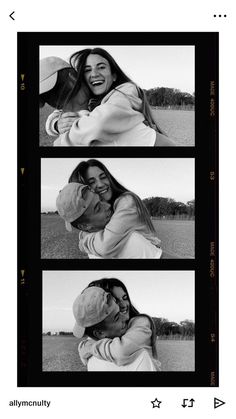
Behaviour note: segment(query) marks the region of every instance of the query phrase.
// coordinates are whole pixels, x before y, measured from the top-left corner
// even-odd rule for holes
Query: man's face
[[[93,231],[98,231],[104,228],[109,221],[111,217],[112,213],[110,204],[105,201],[101,201],[101,198],[95,193],[93,193],[93,197],[91,202],[84,214],[86,218],[86,223],[90,226],[91,226]]]
[[[104,326],[101,335],[100,339],[101,338],[107,337],[108,338],[120,337],[121,336],[125,333],[127,329],[127,325],[125,321],[124,322],[124,318],[120,312],[119,306],[115,303],[114,308],[114,309],[103,322]]]

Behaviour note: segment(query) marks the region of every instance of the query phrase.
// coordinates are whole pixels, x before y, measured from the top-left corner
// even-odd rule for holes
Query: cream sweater
[[[78,347],[79,354],[83,363],[87,365],[87,359],[92,355],[98,358],[112,362],[119,366],[133,362],[141,349],[147,350],[155,366],[157,371],[160,371],[160,362],[152,357],[151,339],[152,333],[149,318],[143,315],[142,314],[131,319],[129,322],[128,328],[125,334],[121,337],[116,337],[112,339],[106,338],[97,341],[90,339],[83,340]]]
[[[75,121],[72,126],[69,132],[60,135],[58,139],[54,142],[54,146],[154,146],[156,138],[156,131],[148,126],[144,124],[145,116],[141,113],[142,105],[142,101],[138,96],[137,88],[134,84],[129,82],[118,86],[106,95],[103,99],[100,105],[95,108],[89,115],[85,115]]]
[[[121,250],[132,232],[136,231],[140,233],[154,245],[159,247],[160,241],[157,236],[150,232],[146,225],[140,222],[135,201],[132,195],[128,191],[117,198],[114,204],[114,213],[109,222],[103,230],[93,233],[79,232],[79,246],[80,250],[90,254],[104,258],[118,258]]]

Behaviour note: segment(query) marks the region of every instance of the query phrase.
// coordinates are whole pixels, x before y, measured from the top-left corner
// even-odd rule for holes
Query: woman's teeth
[[[121,310],[120,309],[121,313],[126,314],[128,311],[128,309],[123,309],[125,310]]]
[[[103,84],[103,81],[95,81],[91,83],[94,87],[95,86]]]
[[[108,188],[104,190],[99,192],[101,194],[103,194],[107,192],[108,190]]]

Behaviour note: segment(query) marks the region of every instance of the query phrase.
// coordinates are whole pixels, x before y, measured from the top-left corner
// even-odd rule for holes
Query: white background
[[[3,389],[1,393],[1,415],[5,418],[30,418],[55,417],[59,418],[70,417],[102,418],[108,414],[114,419],[123,417],[146,418],[160,417],[166,418],[173,414],[175,418],[191,417],[199,419],[199,414],[231,418],[235,409],[235,335],[234,330],[235,284],[235,222],[234,218],[235,200],[235,77],[236,73],[235,62],[235,2],[231,0],[217,1],[166,1],[148,0],[144,2],[121,0],[114,2],[110,0],[100,0],[60,2],[52,0],[45,2],[13,1],[1,2],[1,95],[1,184],[1,271],[2,275],[1,300],[1,382]],[[16,349],[17,345],[16,330],[16,183],[17,176],[16,149],[16,31],[216,31],[220,31],[220,223],[220,388],[110,388],[16,388]],[[23,400],[51,400],[51,408],[23,408],[9,407],[9,401],[14,399]],[[195,398],[194,408],[181,408],[182,398]],[[214,410],[212,405],[214,396],[226,401],[226,405]],[[160,409],[153,409],[150,401],[156,398],[163,401]],[[214,13],[227,14],[227,18],[213,18]],[[15,9],[15,21],[10,20],[9,15]]]

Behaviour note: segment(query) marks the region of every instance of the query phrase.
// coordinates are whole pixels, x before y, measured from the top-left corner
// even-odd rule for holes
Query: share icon
[[[225,402],[217,398],[214,398],[214,407],[215,409],[225,404]]]

